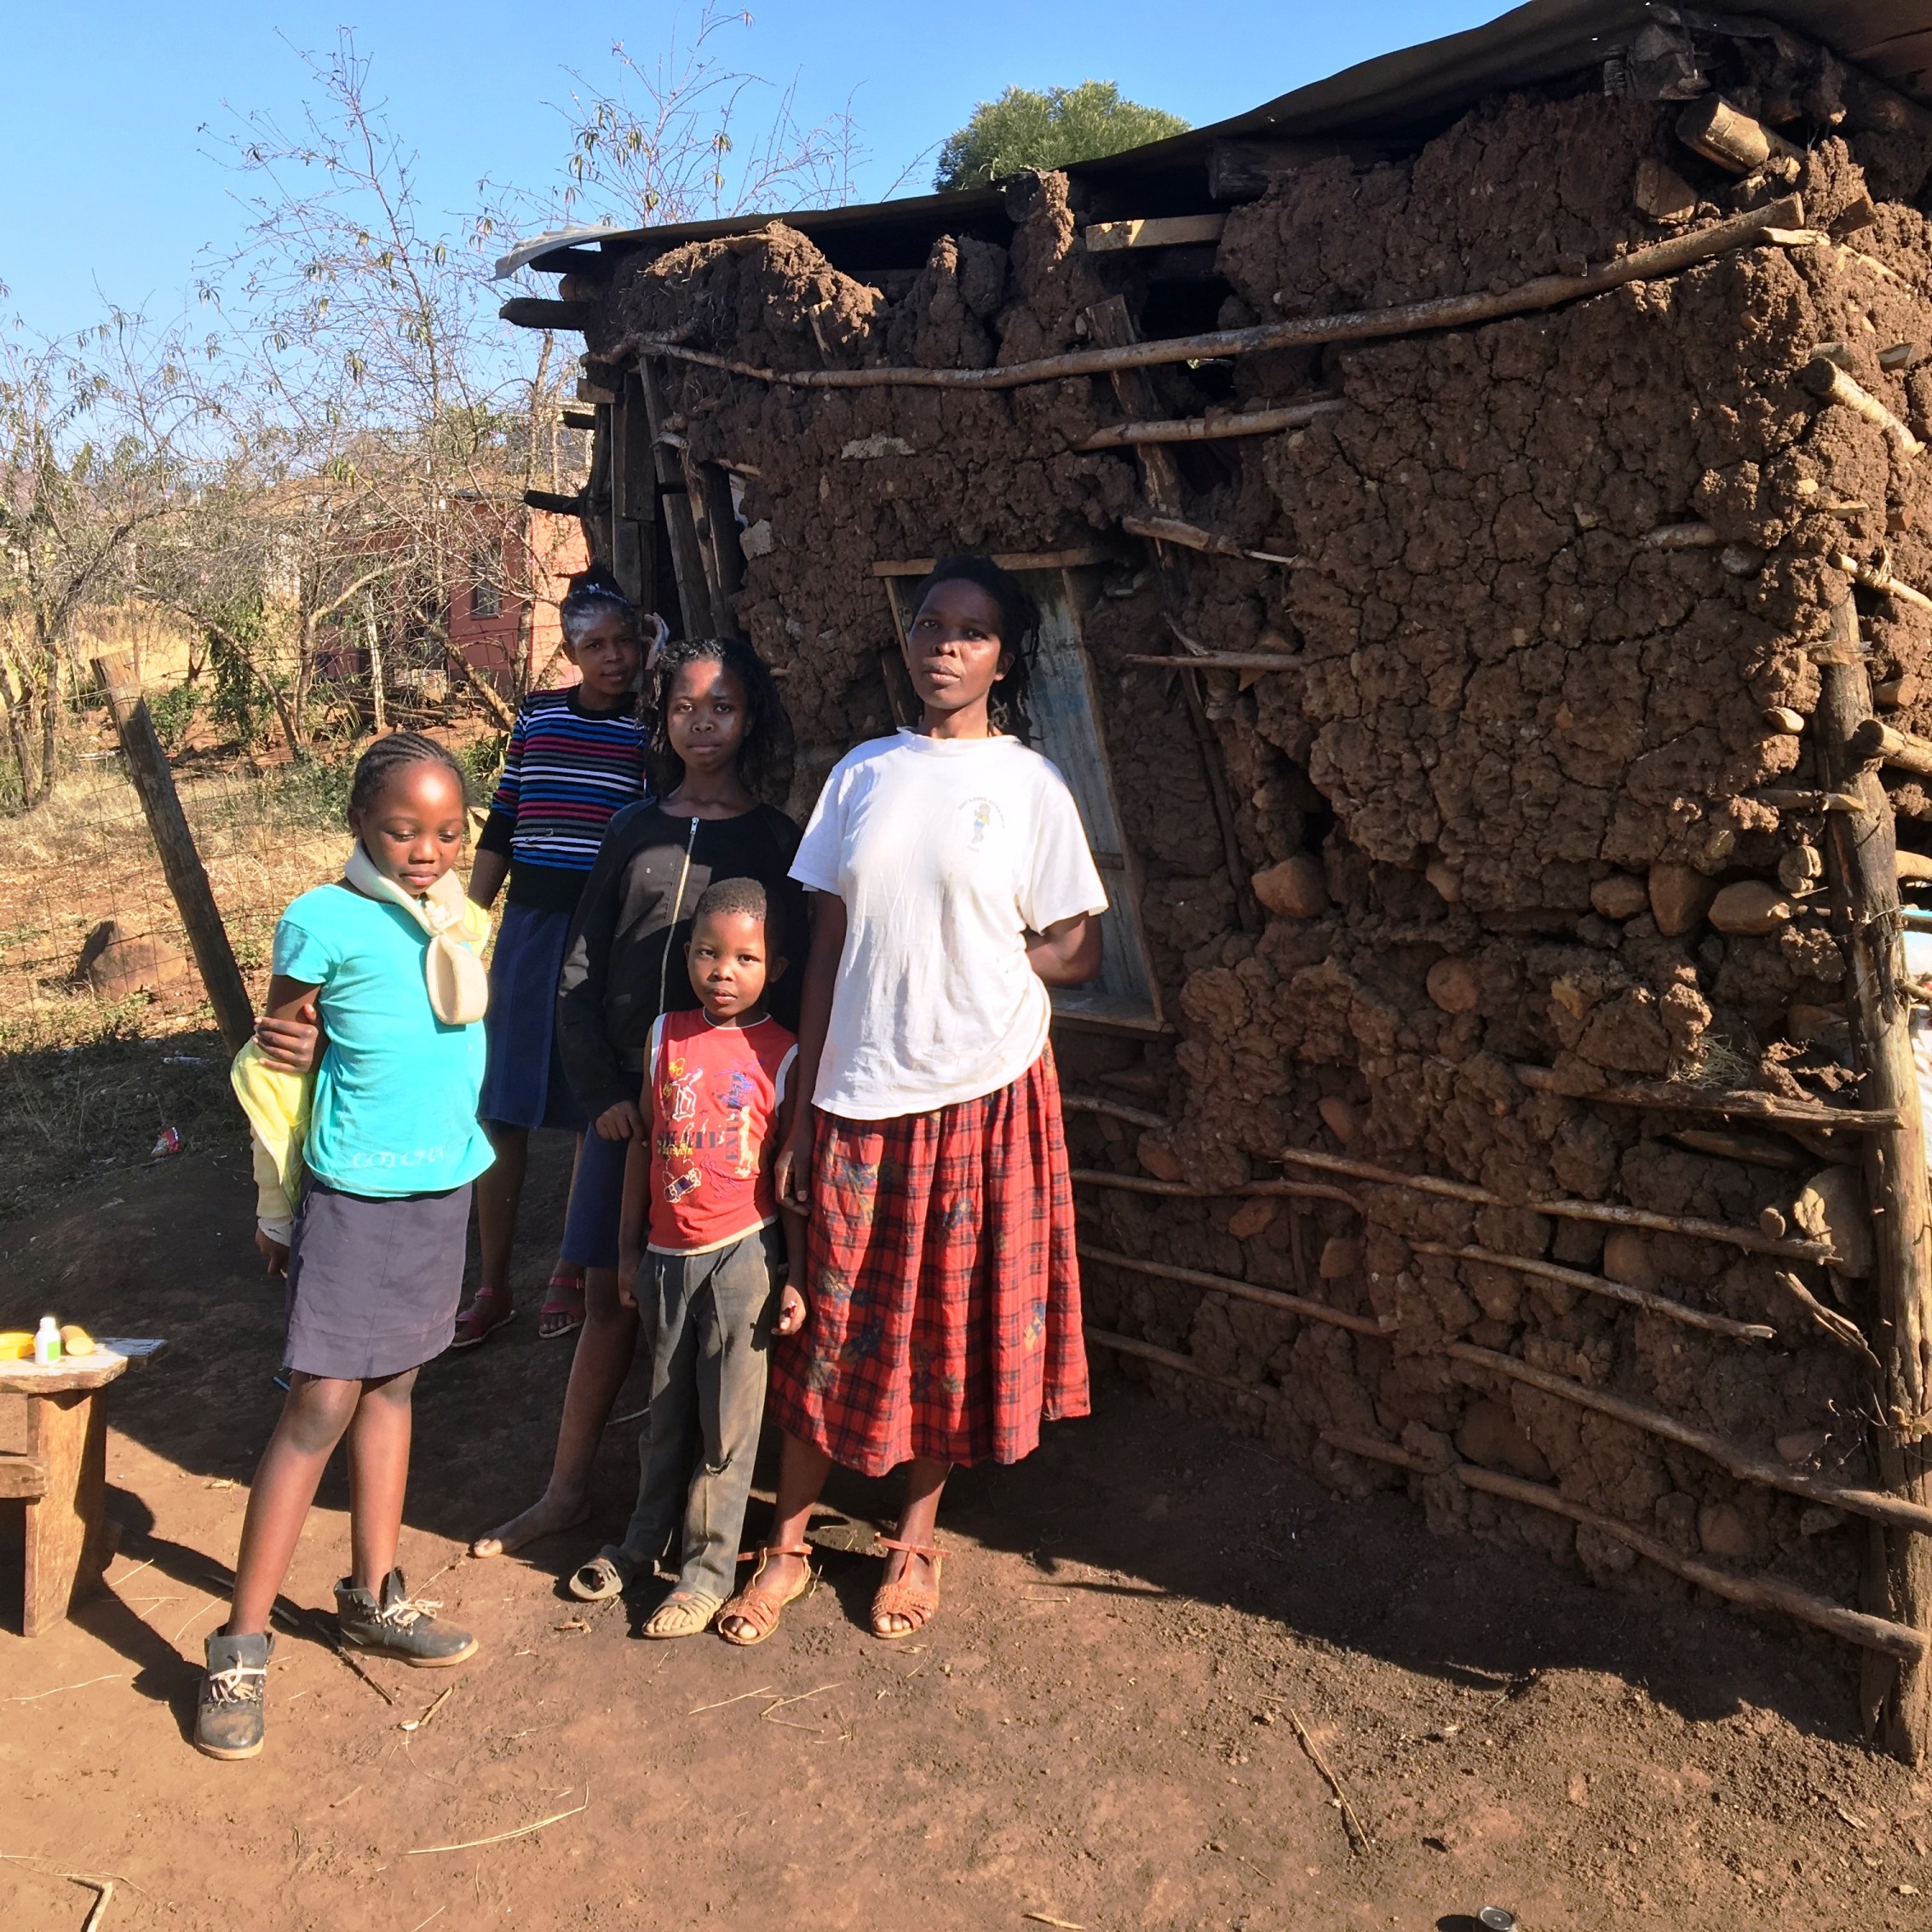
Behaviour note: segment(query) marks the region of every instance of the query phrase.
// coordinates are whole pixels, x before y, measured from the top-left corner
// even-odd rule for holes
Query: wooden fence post
[[[1820,694],[1812,723],[1822,781],[1859,799],[1860,810],[1826,814],[1835,925],[1845,959],[1847,1004],[1863,1107],[1895,1110],[1900,1125],[1865,1133],[1863,1170],[1874,1226],[1876,1319],[1872,1343],[1882,1366],[1874,1447],[1883,1487],[1921,1504],[1932,1498],[1927,1475],[1929,1293],[1932,1289],[1932,1222],[1929,1222],[1925,1136],[1910,1035],[1896,873],[1894,814],[1876,764],[1860,762],[1850,749],[1853,734],[1873,715],[1854,598],[1849,588],[1827,642],[1814,653],[1820,665]],[[1917,1764],[1932,1750],[1932,1663],[1919,1661],[1868,1663],[1863,1692],[1867,1716],[1887,1749]],[[1932,1540],[1906,1532],[1885,1531],[1872,1538],[1866,1588],[1866,1607],[1921,1631],[1932,1630]]]
[[[191,831],[182,810],[168,762],[126,655],[115,653],[94,659],[93,668],[114,721],[131,779],[137,790],[167,883],[186,930],[220,1030],[231,1049],[237,1050],[253,1035],[253,1003],[238,966]]]

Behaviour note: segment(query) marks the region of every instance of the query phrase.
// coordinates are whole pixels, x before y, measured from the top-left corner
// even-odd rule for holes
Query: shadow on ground
[[[1854,1668],[1837,1646],[1762,1629],[1722,1610],[1601,1590],[1532,1553],[1427,1535],[1417,1511],[1392,1493],[1345,1504],[1255,1444],[1162,1408],[1097,1360],[1093,1418],[1049,1428],[1041,1451],[1020,1466],[958,1471],[949,1487],[944,1524],[952,1537],[1029,1557],[1046,1583],[1097,1568],[1176,1598],[1228,1606],[1317,1641],[1463,1685],[1505,1690],[1558,1669],[1607,1672],[1693,1720],[1768,1707],[1820,1739],[1855,1739]],[[170,1352],[151,1369],[124,1377],[109,1396],[114,1427],[206,1484],[245,1483],[277,1412],[282,1298],[252,1251],[246,1159],[238,1136],[231,1145],[117,1176],[46,1216],[0,1230],[0,1325],[26,1325],[48,1308],[102,1333],[165,1334]],[[521,1313],[483,1348],[444,1357],[423,1375],[408,1515],[411,1525],[460,1544],[533,1498],[543,1485],[570,1344],[538,1339],[533,1317],[568,1186],[569,1138],[535,1136],[518,1259]],[[836,1517],[816,1528],[828,1585],[861,1624],[877,1572],[862,1548],[894,1515],[894,1486],[837,1472],[826,1496]],[[635,1422],[610,1430],[595,1475],[590,1525],[532,1547],[528,1560],[558,1577],[624,1526],[635,1481]],[[121,1497],[124,1553],[188,1584],[217,1583],[233,1550],[191,1550],[148,1538],[139,1499]],[[110,1636],[137,1666],[151,1694],[176,1696],[179,1666],[135,1619]],[[344,1507],[347,1480],[338,1457],[319,1501]],[[619,1416],[642,1407],[641,1366],[617,1404]],[[0,1627],[18,1630],[17,1584],[0,1601]],[[769,1509],[755,1500],[745,1542],[756,1543]],[[758,1481],[768,1495],[774,1458],[767,1440]]]

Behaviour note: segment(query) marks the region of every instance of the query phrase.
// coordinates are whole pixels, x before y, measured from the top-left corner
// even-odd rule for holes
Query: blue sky
[[[538,187],[560,183],[571,69],[596,80],[617,38],[642,60],[674,17],[694,20],[697,8],[641,0],[627,6],[394,0],[377,9],[299,0],[144,0],[16,4],[7,11],[6,60],[0,66],[0,308],[40,333],[82,328],[109,302],[165,316],[181,308],[198,254],[234,236],[242,220],[211,138],[245,108],[293,115],[306,79],[294,49],[330,46],[339,26],[353,26],[396,124],[419,152],[426,199],[457,216],[476,204],[479,178]],[[851,105],[871,160],[860,181],[865,197],[885,194],[905,166],[1011,83],[1036,87],[1111,78],[1129,95],[1200,124],[1225,117],[1380,52],[1461,30],[1505,10],[1498,0],[1389,0],[1347,9],[1302,0],[1220,0],[1210,30],[1175,32],[1190,9],[1146,0],[984,0],[940,9],[894,0],[768,0],[724,48],[735,67],[798,86],[798,109],[811,120]],[[923,191],[930,160],[900,192]]]

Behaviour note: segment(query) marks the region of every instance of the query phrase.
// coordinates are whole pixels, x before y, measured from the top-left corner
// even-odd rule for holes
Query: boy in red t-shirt
[[[625,1170],[618,1265],[619,1299],[642,1308],[646,1334],[654,1334],[648,1428],[635,1511],[621,1545],[608,1547],[572,1576],[572,1593],[589,1601],[619,1595],[641,1570],[661,1558],[682,1519],[679,1580],[643,1629],[650,1638],[686,1637],[704,1630],[730,1593],[764,1408],[769,1337],[795,1332],[805,1320],[805,1301],[790,1278],[774,1297],[775,1279],[802,1261],[802,1216],[776,1200],[772,1162],[791,1131],[796,1037],[765,1015],[762,995],[786,965],[768,943],[768,894],[757,880],[734,877],[712,884],[696,906],[687,963],[700,1009],[662,1014],[650,1036],[641,1102],[645,1132],[632,1141]]]

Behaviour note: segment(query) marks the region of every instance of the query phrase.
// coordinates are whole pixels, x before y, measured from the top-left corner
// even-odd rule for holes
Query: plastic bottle
[[[33,1341],[33,1360],[37,1365],[46,1366],[58,1363],[62,1356],[62,1345],[59,1325],[52,1314],[41,1317]]]

